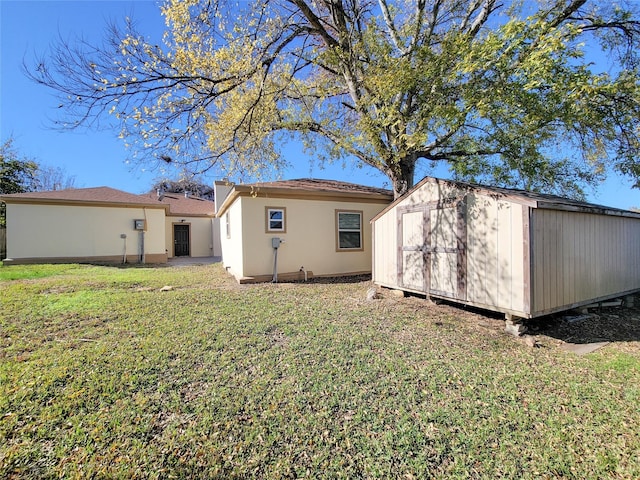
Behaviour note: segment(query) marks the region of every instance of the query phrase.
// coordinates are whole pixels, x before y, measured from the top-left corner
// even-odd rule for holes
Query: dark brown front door
[[[174,227],[174,256],[189,256],[190,252],[189,243],[190,245],[189,237],[190,227],[189,225],[175,224]]]

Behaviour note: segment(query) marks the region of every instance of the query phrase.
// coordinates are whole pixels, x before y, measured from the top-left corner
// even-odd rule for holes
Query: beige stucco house
[[[299,179],[292,180],[240,185],[232,185],[216,181],[217,216],[220,220],[222,256],[223,265],[241,283],[264,281],[308,278],[312,276],[341,276],[371,273],[372,240],[370,220],[393,200],[392,191],[343,182],[325,180]]]
[[[215,205],[213,201],[179,193],[151,192],[143,196],[149,199],[152,203],[159,202],[168,206],[165,217],[165,241],[168,258],[183,256],[198,257],[221,256],[221,251],[219,225],[219,221],[215,216]]]
[[[81,262],[136,263],[162,263],[174,256],[219,256],[219,235],[218,222],[214,216],[214,202],[172,194],[161,195],[157,193],[137,195],[106,187],[97,187],[44,192],[34,192],[0,196],[0,201],[6,202],[7,240],[7,257],[4,264]]]
[[[640,291],[640,214],[553,196],[500,188],[474,185],[426,177],[404,196],[396,200],[373,219],[374,254],[372,278],[376,284],[505,313],[509,317],[532,318]]]

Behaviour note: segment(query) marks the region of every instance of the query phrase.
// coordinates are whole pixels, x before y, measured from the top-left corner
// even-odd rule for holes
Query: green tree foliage
[[[38,164],[33,160],[23,157],[18,153],[13,144],[13,139],[9,138],[0,147],[0,194],[9,194],[33,191],[37,190],[37,178]]]
[[[234,4],[221,0],[166,0],[162,8],[167,27],[162,46],[150,43],[128,23],[122,28],[112,26],[103,45],[62,41],[28,73],[35,80],[56,90],[67,113],[62,126],[92,125],[104,121],[109,112],[126,142],[162,161],[175,158],[195,169],[222,167],[230,178],[241,173],[253,175],[282,166],[281,145],[290,138],[299,138],[319,160],[347,159],[377,168],[389,177],[397,197],[412,186],[417,162],[446,162],[457,178],[580,196],[582,185],[596,182],[610,168],[640,178],[638,162],[640,103],[638,44],[640,29],[637,13],[616,3],[593,0],[551,0],[502,2],[493,0],[267,0]],[[601,52],[611,63],[611,69],[597,69],[587,52]]]
[[[34,161],[20,156],[13,145],[13,139],[9,138],[0,147],[0,194],[7,194],[20,193],[35,190],[36,182],[36,174],[38,167]],[[4,228],[6,224],[6,207],[4,202],[0,202],[0,228]]]
[[[9,138],[0,147],[0,194],[25,193],[23,192],[57,190],[75,188],[75,177],[67,174],[63,168],[44,165],[40,164],[34,160],[21,155],[15,147],[13,138]]]

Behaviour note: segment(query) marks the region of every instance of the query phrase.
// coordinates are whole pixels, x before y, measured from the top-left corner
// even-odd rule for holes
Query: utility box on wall
[[[145,231],[146,229],[146,220],[142,219],[135,219],[134,222],[134,230]]]

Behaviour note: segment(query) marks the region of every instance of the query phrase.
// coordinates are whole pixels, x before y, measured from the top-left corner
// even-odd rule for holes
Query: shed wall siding
[[[557,310],[561,307],[574,305],[640,288],[640,219],[550,210],[536,209],[532,217],[533,243],[532,267],[533,271],[533,309],[536,314]]]
[[[380,284],[390,286],[398,286],[397,269],[398,265],[396,252],[398,248],[397,239],[397,222],[396,209],[392,209],[373,223],[374,241],[373,264],[373,280]]]
[[[470,193],[467,200],[467,240],[468,244],[467,259],[468,284],[467,289],[467,300],[472,303],[486,306],[491,309],[505,310],[526,313],[525,298],[524,239],[523,216],[526,212],[521,205],[487,196]]]
[[[399,241],[420,231],[420,227],[408,225],[413,219],[420,220],[422,216],[405,213],[421,206],[430,210],[431,241],[425,240],[433,248],[436,244],[455,245],[453,235],[458,231],[454,217],[448,218],[454,210],[445,207],[466,198],[466,209],[464,217],[466,224],[466,236],[460,239],[466,251],[464,257],[466,272],[465,284],[458,283],[459,287],[466,288],[466,292],[458,292],[458,298],[465,298],[467,303],[495,310],[526,314],[528,299],[526,292],[528,283],[525,274],[528,270],[524,267],[526,242],[525,223],[524,217],[529,212],[522,205],[497,197],[462,191],[446,184],[427,183],[413,192],[374,222],[375,241],[374,264],[374,282],[389,287],[401,287],[398,272],[405,268],[399,261],[407,255],[420,252],[403,252],[399,255]],[[436,287],[452,290],[456,282],[456,268],[443,268],[441,263],[435,262],[425,274],[431,286],[431,295]],[[430,257],[432,263],[437,254],[432,253]],[[398,233],[398,227],[402,227],[402,237]],[[449,256],[453,262],[456,256]],[[439,278],[445,274],[449,278]],[[412,291],[421,290],[411,287]]]

